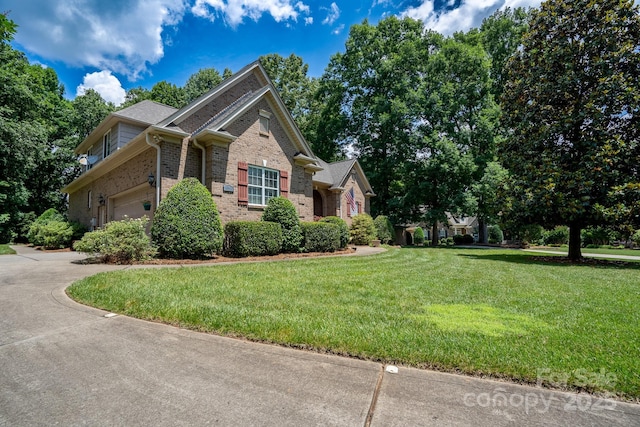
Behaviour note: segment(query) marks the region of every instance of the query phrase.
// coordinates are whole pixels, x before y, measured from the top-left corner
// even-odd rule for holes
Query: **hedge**
[[[346,222],[342,219],[336,216],[329,216],[321,219],[319,222],[324,223],[336,224],[339,228],[340,234],[340,248],[346,248],[348,244],[349,240],[349,227]]]
[[[273,255],[278,254],[281,250],[283,238],[281,225],[277,223],[265,221],[231,221],[226,224],[224,230],[225,237],[224,242],[224,255],[232,257],[239,257]]]
[[[283,238],[282,247],[282,252],[292,253],[299,252],[302,244],[302,232],[300,226],[300,221],[295,207],[291,201],[283,197],[274,197],[269,200],[261,218],[262,221],[273,222],[277,223],[281,225]]]
[[[341,237],[340,228],[338,225],[326,222],[307,222],[301,224],[303,236],[304,250],[306,252],[334,252],[340,248]]]

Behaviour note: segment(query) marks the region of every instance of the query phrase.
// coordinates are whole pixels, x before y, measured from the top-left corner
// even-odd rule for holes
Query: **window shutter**
[[[248,206],[248,163],[242,162],[238,162],[238,205],[243,206]]]
[[[358,214],[362,213],[362,211],[361,202],[357,202],[357,212]]]
[[[349,203],[348,198],[346,201],[346,205],[347,217],[351,218],[349,217],[353,216],[351,214],[351,205]],[[346,199],[346,196],[345,197]]]
[[[288,187],[289,189],[288,182],[288,172],[283,170],[281,171],[280,172],[280,195],[285,198],[288,198],[288,192],[289,194]]]

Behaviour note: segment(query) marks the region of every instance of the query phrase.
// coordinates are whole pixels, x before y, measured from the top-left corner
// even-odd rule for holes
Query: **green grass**
[[[16,252],[7,244],[0,244],[0,255],[2,255],[15,254]]]
[[[405,248],[369,257],[322,258],[281,262],[249,263],[191,268],[149,269],[104,273],[78,281],[67,290],[78,301],[111,311],[197,330],[331,352],[385,362],[536,382],[541,371],[546,379],[566,376],[569,387],[614,393],[625,398],[639,399],[640,393],[640,263],[610,267],[546,263],[536,260],[536,254],[505,250]]]
[[[581,248],[582,254],[602,254],[615,255],[636,256],[640,257],[640,250],[634,249],[618,249],[596,248]],[[557,252],[566,254],[568,251],[568,247],[550,247],[542,246],[540,247],[532,247],[531,249],[537,249]]]

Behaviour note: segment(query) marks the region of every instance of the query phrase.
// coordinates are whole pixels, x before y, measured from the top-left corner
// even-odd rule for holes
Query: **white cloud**
[[[345,25],[343,24],[341,24],[332,31],[332,34],[337,35],[341,34],[345,27]]]
[[[313,24],[314,20],[314,18],[312,17],[307,17],[304,19],[305,25],[309,25]]]
[[[340,16],[341,12],[339,8],[335,2],[332,2],[329,8],[323,8],[321,9],[328,10],[328,14],[326,18],[322,21],[322,23],[328,25],[332,25]]]
[[[542,0],[463,0],[458,8],[436,12],[434,8],[433,0],[422,0],[422,3],[416,7],[410,7],[400,14],[401,17],[409,17],[423,21],[427,28],[446,35],[450,35],[457,31],[466,31],[474,27],[478,27],[482,24],[482,20],[492,14],[498,9],[522,7],[538,7]]]
[[[257,22],[265,12],[271,16],[277,22],[292,20],[296,21],[300,13],[309,14],[310,10],[309,6],[300,1],[293,4],[292,0],[197,0],[190,11],[196,16],[208,19],[213,21],[218,17],[222,17],[230,26],[235,27],[243,22],[245,16]]]
[[[164,55],[162,35],[164,27],[174,25],[181,21],[185,7],[184,0],[136,0],[126,2],[127,6],[123,7],[122,2],[107,2],[95,0],[66,1],[62,2],[47,0],[16,1],[11,7],[11,18],[20,26],[15,40],[27,50],[49,60],[61,61],[73,66],[90,66],[100,69],[109,69],[126,76],[133,81],[147,71],[147,66],[158,62]]]
[[[123,88],[120,81],[108,70],[102,70],[104,71],[90,73],[86,74],[83,79],[83,83],[78,86],[76,92],[76,97],[84,94],[86,90],[93,89],[101,95],[103,99],[116,105],[122,104],[125,100],[126,92]]]

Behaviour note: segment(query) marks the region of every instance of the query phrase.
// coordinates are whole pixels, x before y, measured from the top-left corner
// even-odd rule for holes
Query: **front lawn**
[[[0,244],[0,255],[15,254],[16,252],[7,244]]]
[[[507,378],[533,383],[540,378],[558,386],[613,393],[630,399],[640,399],[640,263],[607,267],[537,262],[535,254],[510,250],[409,248],[392,250],[376,256],[307,259],[282,262],[246,263],[192,268],[148,269],[103,273],[77,282],[67,290],[71,297],[83,303],[135,317],[164,322],[196,330],[325,351],[391,363]]]

